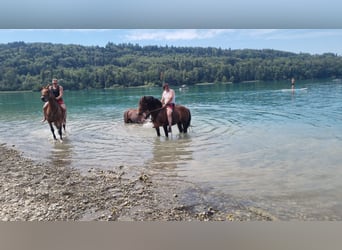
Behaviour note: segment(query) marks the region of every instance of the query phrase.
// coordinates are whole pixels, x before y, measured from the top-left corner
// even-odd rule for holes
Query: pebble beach
[[[72,168],[57,164],[53,165],[36,162],[23,156],[13,145],[0,144],[0,221],[7,221],[268,221],[277,219],[270,215],[252,208],[238,206],[222,210],[213,207],[198,195],[196,203],[190,205],[184,202],[182,190],[192,188],[190,183],[169,183],[165,181],[155,180],[146,172],[127,173],[125,167],[121,165],[109,170],[102,170],[95,167],[84,173]]]

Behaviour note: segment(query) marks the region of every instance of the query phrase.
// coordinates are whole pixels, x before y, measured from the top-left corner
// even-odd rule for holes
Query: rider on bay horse
[[[50,91],[53,93],[58,103],[62,109],[64,117],[64,125],[65,123],[66,106],[63,100],[63,88],[62,86],[58,84],[58,80],[55,77],[52,81],[52,86],[49,86]],[[47,117],[46,113],[47,109],[47,107],[49,104],[50,103],[46,102],[43,107],[43,111],[44,115],[42,122],[46,121]]]

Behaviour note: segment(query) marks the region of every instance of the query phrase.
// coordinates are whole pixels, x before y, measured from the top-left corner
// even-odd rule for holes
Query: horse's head
[[[49,88],[49,86],[44,86],[46,87],[42,87],[41,92],[41,99],[43,102],[47,102],[50,96],[51,92]]]
[[[148,110],[149,112],[148,107],[147,98],[148,97],[144,96],[140,98],[139,103],[138,111],[138,115],[142,115],[142,114],[147,112]]]
[[[157,99],[152,96],[143,96],[142,98],[141,96],[139,103],[138,114],[141,115],[144,113],[150,113],[150,112],[162,107],[161,101]]]

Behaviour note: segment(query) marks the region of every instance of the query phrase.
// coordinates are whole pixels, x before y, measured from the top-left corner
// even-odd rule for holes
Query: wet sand
[[[256,221],[275,220],[275,218],[256,209],[249,208],[234,204],[229,204],[223,209],[218,209],[207,203],[195,185],[178,181],[169,182],[161,179],[156,179],[146,172],[127,173],[125,166],[118,166],[110,170],[97,169],[96,166],[85,173],[62,165],[52,165],[35,162],[25,157],[12,146],[0,144],[0,221],[7,221],[250,221]],[[191,197],[186,197],[190,189]]]

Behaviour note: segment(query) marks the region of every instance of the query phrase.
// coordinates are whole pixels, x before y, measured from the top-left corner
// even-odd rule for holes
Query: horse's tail
[[[66,123],[67,113],[66,108],[63,112],[62,110],[63,116],[63,124],[62,125],[65,132],[66,130]]]
[[[187,127],[190,127],[191,121],[191,114],[190,110],[188,110],[189,116],[188,120]]]
[[[190,127],[191,121],[191,113],[189,109],[186,109],[188,114],[188,116],[186,121],[184,125],[184,133],[187,133],[187,129]]]
[[[127,109],[124,113],[124,122],[127,123],[129,122],[128,114],[128,110]]]

